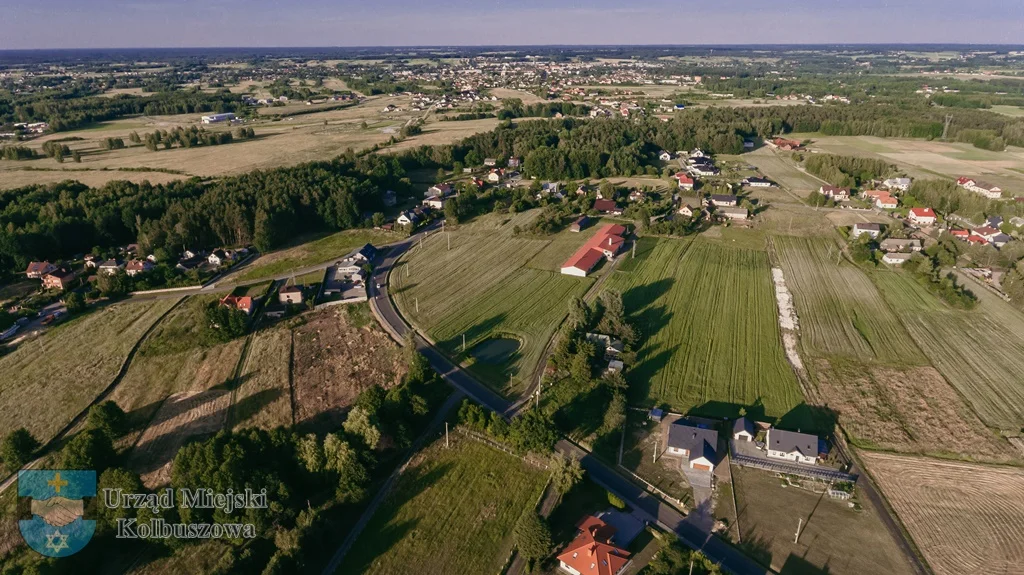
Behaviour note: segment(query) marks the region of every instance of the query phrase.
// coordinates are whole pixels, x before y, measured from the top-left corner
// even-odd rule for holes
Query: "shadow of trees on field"
[[[831,571],[827,562],[822,566],[817,566],[806,559],[791,552],[779,572],[780,575],[830,575]]]

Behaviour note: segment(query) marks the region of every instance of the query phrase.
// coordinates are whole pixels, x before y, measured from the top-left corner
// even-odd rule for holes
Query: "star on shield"
[[[59,530],[55,530],[52,534],[47,534],[46,537],[47,541],[45,545],[46,548],[52,550],[55,554],[65,549],[69,549],[68,540],[68,535],[62,534]]]

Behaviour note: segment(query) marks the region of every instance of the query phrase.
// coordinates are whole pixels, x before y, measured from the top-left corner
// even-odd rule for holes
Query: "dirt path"
[[[549,482],[546,491],[545,496],[537,512],[542,518],[548,518],[551,513],[561,500],[561,496],[556,491]],[[504,575],[520,575],[527,564],[517,552]]]

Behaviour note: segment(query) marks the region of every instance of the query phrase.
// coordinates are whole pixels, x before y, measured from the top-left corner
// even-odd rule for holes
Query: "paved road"
[[[621,498],[649,521],[675,533],[687,545],[702,552],[714,561],[719,562],[729,572],[739,575],[763,575],[773,573],[747,557],[737,549],[707,533],[703,532],[684,521],[685,517],[680,512],[648,493],[578,446],[566,440],[561,440],[555,448],[564,454],[578,457],[592,480]],[[427,359],[430,364],[445,380],[477,402],[498,413],[506,413],[513,404],[501,397],[457,366],[418,336],[413,335],[414,345]],[[387,293],[387,277],[398,258],[418,240],[418,235],[393,245],[386,257],[375,269],[373,284],[382,285],[379,291],[371,284],[371,308],[386,330],[401,341],[411,330],[398,312]]]

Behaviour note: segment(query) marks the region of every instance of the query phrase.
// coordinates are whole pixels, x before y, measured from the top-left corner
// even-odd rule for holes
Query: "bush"
[[[9,471],[13,471],[20,468],[31,460],[33,455],[40,445],[38,441],[34,438],[28,430],[22,427],[10,433],[0,444],[0,456],[7,465]]]
[[[626,510],[626,503],[620,498],[614,494],[609,491],[607,494],[608,502],[614,507],[620,510]]]

